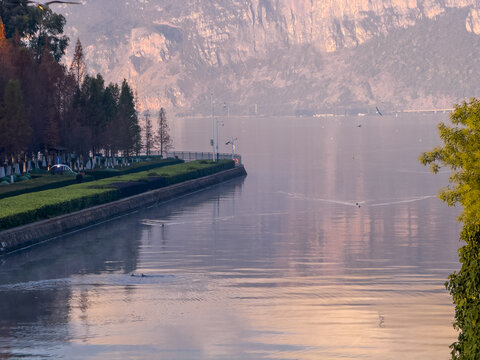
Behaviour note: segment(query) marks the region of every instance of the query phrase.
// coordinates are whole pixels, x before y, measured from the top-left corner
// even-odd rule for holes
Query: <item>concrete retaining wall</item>
[[[0,254],[4,254],[30,246],[38,243],[109,219],[124,214],[131,212],[140,208],[160,202],[169,200],[228,180],[240,176],[247,175],[244,166],[239,166],[232,169],[227,170],[211,175],[163,188],[158,189],[87,209],[10,229],[0,232]]]

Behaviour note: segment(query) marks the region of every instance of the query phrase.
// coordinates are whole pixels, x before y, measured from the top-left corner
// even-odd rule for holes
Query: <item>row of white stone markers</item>
[[[41,154],[36,155],[32,156],[32,158],[22,162],[17,162],[12,165],[0,166],[0,178],[7,176],[15,175],[19,176],[24,173],[27,173],[35,169],[43,169],[48,170],[52,165],[59,164],[67,164],[74,171],[79,171],[90,170],[96,168],[112,168],[116,166],[129,166],[131,162],[137,162],[142,161],[138,158],[111,158],[97,157],[89,158],[85,165],[83,159],[79,158],[73,159],[67,159],[65,155],[59,156],[45,156]]]

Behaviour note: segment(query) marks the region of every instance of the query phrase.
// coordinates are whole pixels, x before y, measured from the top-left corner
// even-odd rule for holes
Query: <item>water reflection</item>
[[[452,328],[453,306],[443,286],[446,276],[458,266],[456,253],[459,228],[455,220],[456,211],[445,207],[435,196],[437,189],[446,183],[446,174],[432,177],[416,160],[420,152],[437,144],[435,118],[394,118],[364,118],[360,129],[352,119],[239,119],[225,126],[225,132],[239,134],[241,150],[249,174],[247,178],[233,181],[157,207],[153,207],[8,258],[0,267],[1,318],[0,351],[5,358],[22,356],[85,359],[152,358],[181,359],[319,359],[329,358],[408,359],[436,359],[448,357],[448,345],[456,338]],[[207,120],[181,120],[175,124],[184,137],[175,141],[180,149],[188,144],[204,151],[202,139],[209,137]],[[18,303],[18,311],[10,311]]]

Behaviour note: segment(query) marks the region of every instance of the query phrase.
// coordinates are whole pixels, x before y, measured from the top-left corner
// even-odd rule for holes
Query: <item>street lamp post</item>
[[[218,143],[219,145],[218,137],[219,135],[218,126],[220,123],[223,127],[224,126],[224,122],[219,120],[217,121],[216,122],[216,132],[217,130],[216,137],[216,154],[217,162],[219,159],[219,152]],[[228,124],[229,113],[229,109],[226,102],[224,102],[223,104],[224,112],[226,109],[227,113],[227,117],[226,119]]]
[[[215,142],[214,144],[215,136],[215,129],[214,110],[214,105],[213,92],[212,90],[210,94],[211,96],[211,104],[212,122],[212,137],[211,141],[212,149],[212,161],[215,161]]]
[[[216,122],[216,158],[218,163],[219,158],[219,154],[218,143],[219,145],[218,137],[219,135],[218,126],[220,123],[223,127],[225,122],[218,120]]]
[[[227,115],[226,120],[229,125],[229,107],[227,103],[225,101],[223,105],[224,106],[224,110],[228,111],[227,112]]]

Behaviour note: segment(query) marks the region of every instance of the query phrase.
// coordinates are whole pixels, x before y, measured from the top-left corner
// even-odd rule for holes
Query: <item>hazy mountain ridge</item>
[[[476,58],[480,28],[479,11],[473,1],[359,0],[355,1],[249,0],[219,0],[204,2],[189,0],[181,4],[173,4],[163,0],[88,0],[83,7],[65,7],[69,35],[73,43],[78,33],[84,46],[89,71],[103,73],[107,80],[118,82],[125,76],[137,89],[144,108],[157,109],[161,106],[178,113],[208,113],[210,108],[210,90],[214,91],[217,102],[228,102],[234,112],[249,113],[256,103],[261,113],[291,113],[299,109],[321,110],[339,107],[368,107],[380,102],[388,107],[445,107],[462,97],[475,95],[480,67]]]

